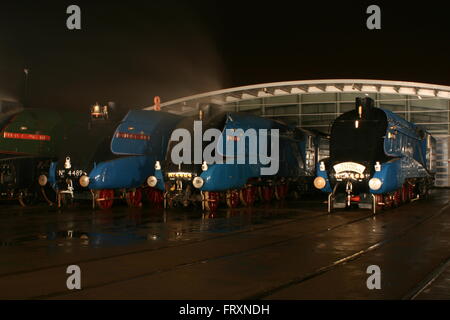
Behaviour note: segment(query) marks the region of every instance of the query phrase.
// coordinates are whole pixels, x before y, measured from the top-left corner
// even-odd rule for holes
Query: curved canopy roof
[[[432,84],[412,82],[384,80],[354,79],[327,79],[323,80],[310,80],[279,82],[251,85],[232,88],[208,92],[181,98],[161,103],[161,108],[167,111],[174,111],[181,113],[192,111],[202,104],[210,104],[221,105],[264,97],[269,97],[298,94],[323,93],[353,93],[357,92],[408,95],[418,97],[433,97],[450,100],[450,86],[445,86]],[[155,106],[148,106],[143,109],[153,109]]]

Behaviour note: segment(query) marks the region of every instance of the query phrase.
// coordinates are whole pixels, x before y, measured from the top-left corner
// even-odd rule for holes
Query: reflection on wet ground
[[[107,211],[92,210],[87,206],[80,205],[76,208],[68,208],[59,210],[43,206],[34,208],[0,207],[5,212],[0,215],[0,238],[2,246],[18,246],[35,241],[51,246],[58,246],[63,242],[69,240],[73,242],[78,239],[77,245],[97,247],[108,246],[124,246],[136,243],[150,241],[183,241],[201,239],[203,233],[222,234],[246,229],[273,222],[291,219],[296,217],[303,212],[297,209],[300,205],[305,211],[312,203],[305,202],[301,203],[284,203],[262,204],[253,208],[222,209],[214,213],[205,213],[200,210],[189,209],[128,208],[122,205]],[[322,202],[319,197],[313,204]]]
[[[450,192],[446,190],[435,190],[431,199],[418,201],[372,216],[370,210],[339,210],[327,215],[323,197],[309,197],[302,200],[256,205],[252,208],[222,209],[212,215],[197,209],[128,208],[121,204],[108,211],[91,210],[88,204],[62,210],[50,207],[21,208],[14,205],[0,205],[0,237],[1,247],[0,282],[5,289],[0,298],[45,298],[62,297],[73,298],[230,299],[244,298],[295,299],[323,298],[340,299],[384,299],[401,298],[413,291],[442,260],[450,257],[450,210],[448,206]],[[65,286],[65,268],[70,264],[77,264],[84,270],[83,289],[79,292],[68,292]],[[383,272],[383,291],[367,290],[367,265],[378,264]],[[20,289],[27,282],[27,292]],[[442,286],[445,281],[435,282]],[[30,290],[30,281],[34,284]]]

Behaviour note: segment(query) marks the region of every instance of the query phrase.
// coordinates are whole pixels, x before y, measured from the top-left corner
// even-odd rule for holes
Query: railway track
[[[324,228],[318,231],[305,232],[293,235],[285,239],[277,241],[272,241],[263,245],[216,256],[177,264],[166,268],[162,268],[114,280],[83,286],[83,291],[103,287],[108,285],[146,277],[158,274],[164,273],[214,261],[243,255],[265,249],[302,238],[303,237],[327,233],[364,220],[371,220],[374,216],[370,213],[330,227]],[[42,271],[65,267],[69,264],[83,264],[93,262],[100,262],[119,257],[125,258],[134,254],[141,253],[151,252],[173,247],[187,246],[200,243],[205,243],[212,240],[235,236],[236,235],[262,231],[279,227],[294,223],[302,223],[330,215],[326,213],[320,213],[289,219],[285,221],[272,223],[268,225],[257,226],[251,225],[247,228],[203,239],[171,245],[167,245],[156,248],[132,251],[120,254],[112,255],[89,259],[82,259],[61,264],[54,264],[34,269],[5,273],[0,276],[0,280],[6,277],[27,274],[31,274]],[[276,286],[268,287],[258,293],[245,297],[251,299],[264,299],[272,294],[296,284],[312,279],[332,270],[338,266],[357,259],[366,254],[377,249],[382,246],[397,239],[422,223],[439,215],[449,207],[448,203],[436,213],[428,215],[417,221],[409,225],[394,236],[375,243],[370,246],[352,254],[337,260],[325,266],[322,266],[313,271],[298,277],[292,278],[288,281],[284,281]],[[65,291],[59,291],[42,295],[32,296],[31,299],[40,299],[51,298],[71,294],[71,292]],[[379,212],[376,216],[384,215],[391,212],[391,210]],[[311,210],[305,210],[301,213],[311,213]],[[294,209],[297,212],[302,209]]]
[[[439,265],[434,269],[420,282],[402,297],[402,300],[414,300],[418,298],[423,291],[433,284],[435,280],[439,278],[439,277],[450,265],[450,257],[446,259]]]
[[[222,259],[230,258],[268,248],[299,239],[306,236],[330,232],[361,221],[374,218],[372,213],[344,223],[336,225],[330,228],[326,228],[317,232],[308,232],[293,236],[286,239],[269,243],[261,246],[253,247],[253,248],[232,253],[185,263],[175,265],[168,268],[155,270],[151,272],[135,275],[134,276],[84,287],[83,290],[87,290],[127,281],[132,280],[181,269]],[[448,204],[436,214],[429,215],[422,219],[410,225],[394,236],[374,244],[350,255],[335,261],[327,266],[321,267],[312,272],[300,277],[281,283],[277,286],[268,288],[256,294],[244,298],[247,299],[263,299],[278,291],[318,276],[333,269],[342,264],[356,259],[367,253],[372,251],[400,237],[419,225],[443,212],[450,205]],[[36,299],[50,298],[67,295],[71,292],[63,291],[65,292],[56,292],[46,295],[32,297]],[[390,211],[387,211],[377,214],[380,215],[388,213]]]

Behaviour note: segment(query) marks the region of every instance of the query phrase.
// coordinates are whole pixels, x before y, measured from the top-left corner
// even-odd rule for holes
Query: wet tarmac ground
[[[309,198],[302,200],[258,205],[233,210],[221,209],[213,216],[194,210],[150,208],[129,208],[119,205],[109,211],[91,210],[88,205],[61,210],[44,206],[25,208],[10,204],[0,205],[0,299],[446,299],[450,299],[450,190],[434,190],[430,199],[418,200],[395,209],[383,211],[373,216],[370,210],[338,210],[328,215],[322,199]],[[68,265],[78,265],[81,270],[81,290],[69,290],[65,284],[69,276],[66,272]],[[374,265],[379,267],[381,289],[369,289],[367,268]]]

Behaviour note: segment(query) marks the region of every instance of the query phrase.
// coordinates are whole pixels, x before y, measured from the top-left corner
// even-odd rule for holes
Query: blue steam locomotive
[[[204,210],[215,211],[222,200],[232,209],[241,203],[250,207],[258,197],[264,201],[269,201],[274,197],[281,199],[285,198],[289,190],[303,193],[308,186],[312,186],[315,168],[321,154],[320,146],[327,145],[327,138],[323,135],[289,126],[281,122],[243,113],[219,113],[204,121],[201,111],[199,119],[188,117],[179,122],[171,137],[165,159],[160,157],[155,163],[155,174],[148,177],[147,182],[149,186],[164,192],[164,203],[166,207],[195,205],[201,203]],[[180,137],[175,132],[185,133],[190,140],[180,142]],[[177,153],[182,160],[173,160]],[[185,148],[180,148],[180,144],[184,144]]]
[[[418,197],[425,197],[434,182],[435,168],[435,148],[436,142],[429,132],[419,126],[407,121],[389,110],[374,107],[374,101],[368,97],[356,99],[355,109],[345,113],[336,118],[332,125],[330,143],[330,156],[317,164],[316,175],[314,182],[315,187],[328,194],[328,213],[335,208],[348,208],[352,206],[357,206],[363,208],[372,208],[373,213],[382,208],[394,207]]]
[[[96,161],[89,173],[79,178],[79,184],[84,188],[91,190],[93,197],[93,205],[105,209],[111,208],[115,198],[124,198],[130,207],[138,207],[142,205],[143,192],[145,192],[151,202],[158,202],[153,198],[160,199],[160,192],[151,188],[142,188],[146,183],[147,176],[154,174],[154,164],[157,159],[161,159],[165,155],[170,134],[175,125],[180,121],[181,117],[177,115],[160,111],[136,110],[130,110],[117,127],[110,142],[110,151],[116,156],[104,161]]]

